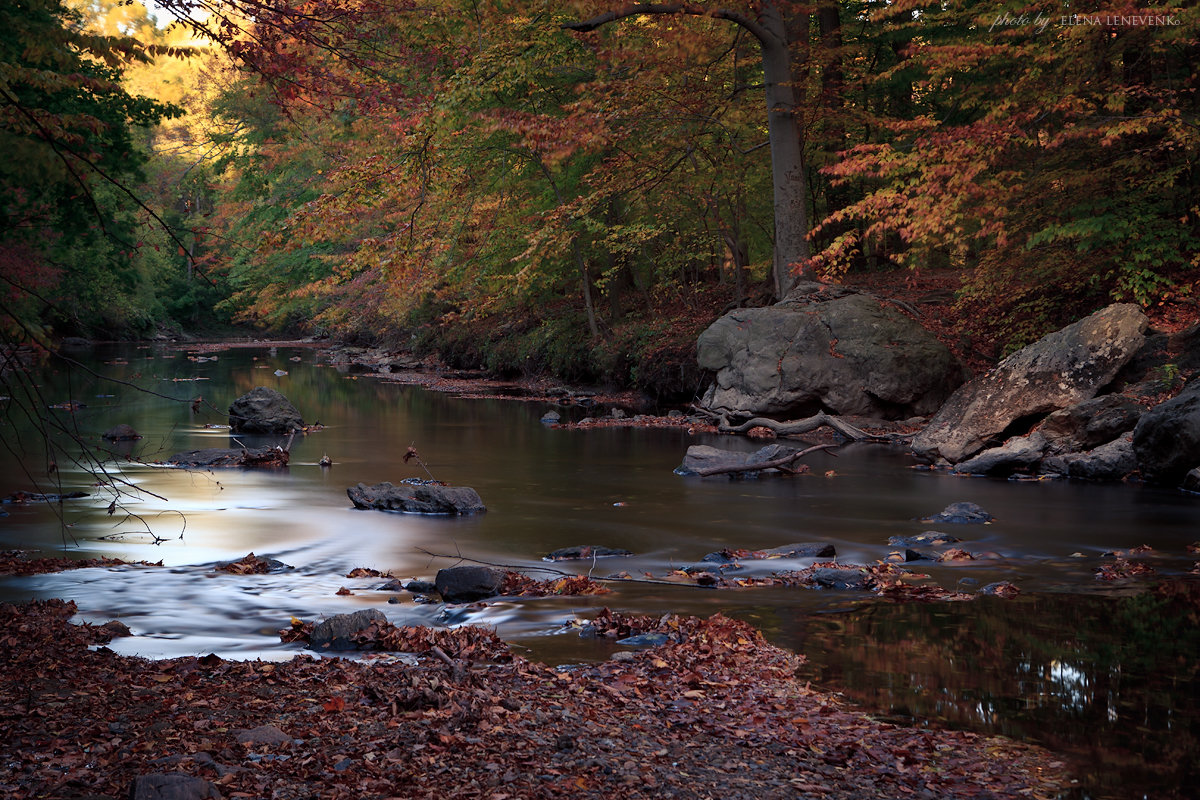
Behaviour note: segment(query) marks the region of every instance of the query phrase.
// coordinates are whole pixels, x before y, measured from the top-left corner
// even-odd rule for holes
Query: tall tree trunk
[[[633,3],[587,20],[563,24],[563,28],[583,32],[593,31],[608,23],[633,16],[652,15],[681,15],[704,16],[727,20],[745,29],[759,41],[762,53],[774,191],[775,242],[773,265],[773,274],[776,296],[783,297],[795,283],[794,269],[803,269],[811,253],[807,236],[809,228],[807,196],[807,182],[794,84],[788,30],[777,3],[772,0],[765,0],[759,8],[757,18],[751,18],[739,12],[684,3]]]
[[[793,269],[805,263],[810,255],[808,238],[807,183],[793,79],[789,40],[784,22],[775,3],[764,3],[761,14],[761,26],[768,35],[760,39],[762,51],[774,193],[775,242],[773,263],[776,296],[781,299],[794,285]]]

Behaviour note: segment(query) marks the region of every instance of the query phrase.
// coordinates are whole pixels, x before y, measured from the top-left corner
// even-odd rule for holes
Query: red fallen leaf
[[[270,572],[270,566],[267,561],[258,557],[252,552],[241,559],[215,567],[216,571],[242,575],[247,574],[264,574]]]
[[[332,712],[339,712],[345,709],[346,703],[343,697],[334,697],[322,705],[322,707],[325,711]]]
[[[352,595],[351,591],[345,587],[341,587],[335,594],[339,596],[343,596]]]
[[[1155,570],[1147,565],[1126,560],[1118,557],[1113,564],[1102,565],[1095,570],[1097,579],[1111,581],[1156,574]]]

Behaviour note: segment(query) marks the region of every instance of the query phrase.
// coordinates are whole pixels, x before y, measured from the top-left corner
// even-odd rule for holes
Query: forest
[[[950,294],[956,336],[997,358],[1109,302],[1191,303],[1200,260],[1199,8],[1126,2],[828,0],[704,3],[537,2],[533,0],[162,0],[149,9],[135,0],[6,0],[0,7],[0,324],[8,341],[46,347],[63,337],[136,338],[245,328],[405,347],[506,376],[540,373],[683,395],[694,390],[673,366],[694,360],[695,335],[725,309],[774,302],[798,279],[903,286],[933,275]]]

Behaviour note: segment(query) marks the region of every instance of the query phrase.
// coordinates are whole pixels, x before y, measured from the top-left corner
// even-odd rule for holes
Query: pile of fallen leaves
[[[610,593],[610,589],[586,576],[573,575],[543,580],[536,580],[513,570],[507,570],[499,594],[508,597],[516,596],[539,597],[551,595],[560,596],[596,595]]]
[[[414,667],[394,659],[355,661],[301,657],[284,663],[232,662],[211,655],[158,662],[119,656],[99,646],[105,636],[97,627],[70,625],[73,604],[50,600],[22,606],[0,605],[0,705],[5,735],[0,742],[0,797],[127,797],[134,782],[162,772],[189,776],[198,796],[296,798],[720,798],[726,800],[819,796],[825,798],[1051,798],[1065,784],[1064,766],[1038,748],[969,733],[893,726],[847,708],[839,699],[811,689],[793,676],[800,657],[772,646],[749,626],[723,617],[654,621],[672,640],[622,661],[558,669],[514,658],[502,664],[483,659],[421,658]]]
[[[125,566],[131,563],[120,559],[104,557],[85,559],[59,558],[30,558],[26,552],[11,550],[0,552],[0,575],[26,575],[56,572],[70,569]],[[162,562],[153,563],[141,561],[136,563],[143,566],[162,566]]]
[[[418,626],[398,626],[385,619],[371,624],[346,637],[361,651],[379,651],[409,653],[438,653],[464,659],[478,658],[493,661],[505,661],[512,657],[507,645],[492,631],[476,627],[456,629],[434,628]],[[310,643],[315,624],[293,618],[290,627],[279,631],[281,640],[286,643]]]

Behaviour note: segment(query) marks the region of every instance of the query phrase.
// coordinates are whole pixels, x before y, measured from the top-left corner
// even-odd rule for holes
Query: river
[[[158,658],[215,653],[227,658],[290,659],[297,647],[280,643],[277,633],[293,616],[308,620],[373,606],[399,624],[489,624],[527,656],[556,663],[605,658],[614,646],[581,638],[569,625],[605,606],[637,613],[727,614],[751,621],[777,643],[805,654],[804,677],[900,723],[964,727],[1040,742],[1069,758],[1081,780],[1070,798],[1190,797],[1200,783],[1200,592],[1188,574],[1199,558],[1186,547],[1200,538],[1200,498],[1144,486],[964,479],[916,469],[901,447],[855,443],[809,457],[810,475],[754,480],[682,477],[672,473],[691,443],[752,451],[760,442],[675,429],[553,429],[538,422],[548,405],[500,399],[465,399],[332,366],[317,347],[285,344],[192,348],[164,345],[106,345],[78,354],[80,367],[53,361],[30,387],[9,377],[4,386],[0,492],[82,490],[92,496],[57,506],[8,504],[0,525],[0,548],[82,558],[100,556],[163,563],[161,569],[136,566],[0,578],[0,600],[59,597],[76,601],[82,622],[124,621],[136,634],[109,645],[122,654]],[[377,590],[381,579],[344,577],[358,566],[426,580],[461,557],[508,565],[661,575],[723,548],[765,549],[798,542],[832,542],[842,562],[873,563],[892,551],[887,538],[929,530],[919,519],[961,500],[980,504],[997,518],[986,526],[940,526],[980,560],[917,566],[946,586],[971,591],[994,580],[1012,580],[1023,593],[1016,599],[983,598],[969,602],[891,603],[858,593],[783,588],[725,590],[628,582],[599,597],[506,599],[483,607],[444,607]],[[280,471],[184,471],[155,464],[180,450],[232,446],[224,412],[231,400],[257,386],[275,387],[324,429],[293,441],[290,468]],[[439,518],[353,510],[345,490],[355,484],[429,477],[477,489],[490,510],[475,517]],[[107,513],[113,496],[63,436],[49,477],[47,447],[24,410],[32,406],[92,444],[113,451],[103,468],[122,488],[121,508]],[[1095,579],[1106,552],[1148,544],[1156,578],[1111,583]],[[541,556],[556,548],[589,543],[630,549],[635,556],[583,564],[546,565]],[[252,552],[295,567],[278,575],[229,575],[212,567]],[[144,437],[132,444],[104,445],[98,435],[118,422],[133,425]],[[811,561],[759,562],[759,572],[796,568]],[[427,469],[401,459],[410,445],[418,450]]]

